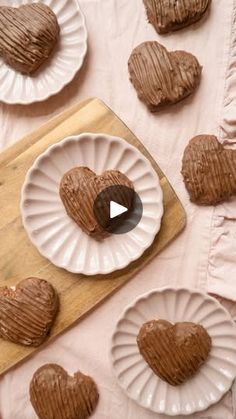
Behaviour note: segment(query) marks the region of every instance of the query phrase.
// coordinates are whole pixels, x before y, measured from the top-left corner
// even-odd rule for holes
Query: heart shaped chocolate
[[[99,399],[99,394],[95,383],[91,377],[85,375],[80,372],[75,373],[74,376],[69,376],[63,368],[55,364],[48,364],[39,368],[35,373],[30,384],[30,399],[36,413],[40,419],[86,419],[92,414],[96,407]]]
[[[212,135],[199,135],[190,140],[190,141],[184,152],[182,164],[182,173],[186,188],[190,196],[190,201],[203,205],[213,205],[228,199],[233,195],[236,194],[236,151],[231,149],[225,149],[221,143],[219,143],[216,137]]]
[[[60,196],[68,215],[83,229],[83,231],[97,239],[101,239],[107,236],[110,220],[110,210],[109,204],[116,194],[117,197],[116,201],[130,210],[133,204],[131,190],[134,190],[132,182],[121,172],[114,170],[105,171],[102,175],[97,175],[87,167],[76,167],[67,172],[63,177],[60,184]],[[101,204],[100,216],[95,218],[94,211],[94,205],[97,198],[101,192],[106,190],[107,193],[103,195],[103,201]],[[116,186],[115,191],[111,194],[111,186]],[[98,217],[101,222],[98,222]],[[127,193],[125,190],[127,187]]]
[[[151,369],[163,380],[174,386],[183,383],[193,375],[206,360],[211,349],[211,339],[206,330],[201,325],[189,322],[184,322],[173,324],[164,320],[154,320],[146,323],[140,329],[137,339],[137,343],[141,354]]]
[[[46,338],[50,330],[58,310],[59,303],[57,294],[51,284],[44,280],[32,277],[21,281],[16,287],[0,287],[0,337],[6,340],[16,343],[29,346],[39,346]]]
[[[184,51],[178,51],[168,52],[166,48],[157,42],[152,41],[142,43],[134,49],[129,59],[128,64],[130,79],[134,86],[140,99],[146,103],[150,110],[154,112],[166,105],[173,104],[183,99],[193,93],[200,81],[201,73],[201,67],[196,57],[191,54]]]
[[[30,74],[37,70],[42,64],[51,54],[58,40],[60,30],[56,16],[52,10],[44,3],[35,3],[20,6],[19,8],[3,6],[0,7],[0,54],[9,66],[20,72]]]
[[[177,30],[187,26],[201,19],[207,10],[212,0],[143,0],[146,9],[149,22],[153,25],[158,33],[165,33]]]

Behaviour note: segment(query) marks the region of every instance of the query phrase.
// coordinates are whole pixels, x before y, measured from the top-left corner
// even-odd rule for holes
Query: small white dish
[[[60,27],[60,39],[51,57],[42,66],[36,73],[31,76],[21,74],[10,67],[0,57],[0,101],[9,104],[28,104],[43,101],[62,90],[71,81],[82,66],[87,50],[87,31],[84,17],[78,4],[77,0],[41,0],[52,9],[57,16]],[[7,0],[8,6],[18,7],[23,4],[30,4],[36,1],[32,0]]]
[[[139,258],[152,243],[160,228],[163,211],[163,197],[159,179],[150,163],[138,149],[127,143],[124,139],[103,134],[84,133],[80,135],[67,138],[52,146],[37,158],[27,175],[22,189],[21,208],[22,218],[24,226],[32,243],[36,246],[40,253],[56,265],[74,273],[82,273],[87,275],[106,274],[125,267],[133,261]],[[59,184],[64,173],[76,166],[86,166],[98,174],[110,169],[119,170],[130,178],[143,204],[143,215],[138,225],[131,231],[125,234],[116,235],[114,234],[99,242],[82,231],[78,225],[68,216],[59,195]]]
[[[221,399],[224,394],[229,390],[236,375],[236,327],[230,315],[217,300],[197,290],[181,288],[177,289],[167,287],[151,291],[135,300],[124,312],[118,322],[112,338],[111,356],[114,371],[119,384],[128,396],[143,407],[155,412],[171,416],[178,415],[189,415],[195,412],[204,410]],[[174,387],[163,381],[151,370],[139,352],[136,340],[140,328],[146,321],[160,318],[174,323],[184,321],[188,321],[198,323],[205,327],[212,339],[212,347],[209,357],[196,374],[184,384]]]

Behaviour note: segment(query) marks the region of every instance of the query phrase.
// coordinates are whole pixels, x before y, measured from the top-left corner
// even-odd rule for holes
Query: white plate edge
[[[49,156],[53,149],[59,147],[63,147],[67,141],[78,141],[82,138],[87,135],[92,137],[93,141],[98,137],[108,137],[112,140],[120,142],[124,142],[126,147],[134,150],[136,154],[141,154],[142,158],[144,158],[149,169],[152,173],[157,179],[159,185],[160,193],[160,201],[162,201],[162,211],[161,211],[159,223],[157,223],[149,242],[144,248],[140,246],[140,253],[138,256],[131,258],[129,264],[125,263],[114,269],[107,269],[87,270],[79,271],[70,269],[70,271],[62,265],[58,264],[56,266],[60,268],[64,269],[74,274],[83,274],[88,276],[97,275],[106,275],[116,271],[122,270],[136,260],[138,260],[143,254],[152,244],[161,227],[162,218],[164,214],[163,192],[159,177],[149,160],[138,148],[127,142],[124,138],[104,133],[88,132],[84,132],[79,134],[66,137],[56,143],[51,145],[35,159],[32,165],[26,174],[21,190],[20,206],[21,218],[23,226],[29,239],[34,246],[41,255],[48,260],[54,265],[51,259],[44,253],[38,247],[33,238],[31,234],[28,233],[26,226],[25,216],[23,206],[23,204],[26,198],[25,194],[25,189],[27,185],[30,181],[31,176],[34,170],[38,168],[39,161],[46,156]]]
[[[207,410],[210,406],[214,405],[219,402],[226,393],[220,395],[220,397],[213,404],[209,404],[207,408],[198,409],[191,413],[184,411],[179,411],[178,413],[174,413],[171,411],[163,413],[163,411],[157,410],[152,409],[141,403],[130,395],[129,391],[125,390],[115,372],[114,361],[113,354],[112,353],[114,345],[114,341],[117,330],[117,326],[122,320],[126,314],[131,308],[135,307],[138,302],[145,300],[152,296],[153,294],[171,291],[172,292],[187,292],[190,294],[197,294],[201,296],[204,300],[209,299],[214,302],[217,307],[221,309],[225,314],[228,320],[232,325],[235,329],[235,337],[236,335],[236,324],[233,319],[229,312],[216,298],[209,294],[202,291],[197,288],[190,287],[190,288],[182,286],[178,287],[164,286],[159,288],[155,288],[147,292],[140,295],[136,298],[130,304],[125,307],[115,324],[114,330],[111,337],[110,341],[109,358],[111,367],[117,383],[124,394],[128,397],[139,406],[145,409],[155,413],[169,416],[173,417],[181,415],[187,417],[191,414]],[[235,378],[232,379],[228,390],[230,390],[236,378],[236,364],[235,367]]]
[[[22,105],[26,106],[31,104],[43,102],[49,99],[49,98],[58,94],[67,86],[72,82],[76,75],[80,70],[82,67],[84,63],[85,58],[87,54],[88,48],[88,31],[87,29],[85,16],[81,9],[78,1],[77,0],[73,0],[78,11],[81,15],[82,20],[82,24],[84,31],[84,41],[85,49],[83,55],[81,55],[81,65],[75,69],[75,70],[72,74],[71,78],[67,81],[58,89],[39,98],[35,99],[24,100],[24,99],[18,100],[20,99],[14,100],[0,99],[0,103],[4,103],[8,105]]]

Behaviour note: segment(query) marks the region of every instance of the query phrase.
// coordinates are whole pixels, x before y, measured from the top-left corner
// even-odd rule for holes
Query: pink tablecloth
[[[188,216],[188,227],[174,242],[128,284],[88,317],[22,365],[4,376],[0,382],[0,419],[32,419],[36,417],[29,402],[28,387],[33,372],[41,365],[47,362],[57,362],[72,372],[80,369],[94,377],[100,389],[100,402],[94,417],[98,419],[156,419],[162,417],[142,409],[126,397],[115,382],[109,359],[110,338],[117,318],[126,305],[141,293],[167,284],[197,287],[236,301],[236,288],[234,284],[236,275],[235,252],[236,226],[236,199],[215,208],[208,207],[202,208],[190,203],[180,174],[182,153],[189,139],[194,135],[204,133],[216,134],[223,140],[227,139],[233,142],[236,131],[236,76],[234,70],[236,63],[236,0],[213,0],[210,16],[199,24],[171,35],[160,37],[147,22],[142,0],[79,0],[86,17],[89,34],[89,51],[83,70],[65,90],[45,103],[25,107],[0,105],[1,148],[8,146],[18,139],[73,103],[91,96],[97,96],[104,100],[127,124],[143,142],[165,172],[185,206]],[[159,40],[170,49],[184,49],[195,54],[203,66],[202,82],[196,94],[178,105],[155,115],[150,113],[138,99],[128,77],[127,61],[133,47],[145,40]],[[196,416],[202,419],[233,419],[231,396],[230,392],[219,404]],[[231,303],[229,309],[235,312],[235,305]],[[0,0],[0,4],[8,2]]]

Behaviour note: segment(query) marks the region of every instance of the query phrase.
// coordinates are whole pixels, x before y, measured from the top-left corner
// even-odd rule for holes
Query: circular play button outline
[[[141,220],[143,213],[143,205],[139,196],[135,191],[135,190],[124,185],[113,185],[104,189],[97,196],[94,202],[93,209],[94,216],[98,224],[109,234],[126,234],[135,228]],[[114,213],[110,213],[112,209]]]

